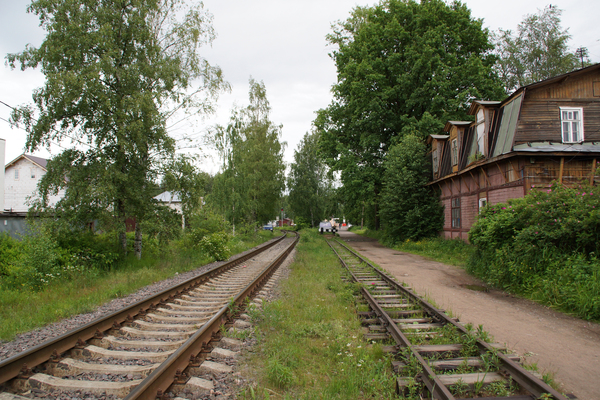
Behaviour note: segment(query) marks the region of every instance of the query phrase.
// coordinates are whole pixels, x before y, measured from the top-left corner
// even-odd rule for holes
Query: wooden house
[[[441,201],[445,207],[445,221],[443,235],[447,238],[458,238],[467,239],[469,229],[475,221],[481,207],[525,196],[531,190],[550,187],[553,181],[569,184],[578,184],[583,180],[593,184],[600,181],[596,176],[597,164],[600,160],[600,64],[588,67],[519,88],[504,101],[473,101],[468,114],[474,116],[474,121],[448,121],[442,134],[429,135],[433,165],[433,181],[429,184],[439,189]]]

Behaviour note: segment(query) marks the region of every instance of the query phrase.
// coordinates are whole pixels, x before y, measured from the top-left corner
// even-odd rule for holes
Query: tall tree
[[[250,103],[246,108],[234,110],[227,127],[217,126],[215,130],[216,143],[223,162],[222,172],[215,178],[212,201],[215,205],[220,207],[234,227],[236,222],[245,222],[254,226],[272,219],[276,213],[285,185],[283,154],[285,142],[280,142],[282,125],[276,125],[269,119],[270,107],[266,94],[264,82],[258,82],[251,78],[249,94]]]
[[[62,220],[83,225],[96,215],[114,216],[113,225],[118,232],[125,253],[125,219],[132,217],[136,220],[136,254],[141,257],[141,222],[150,209],[151,199],[149,188],[156,175],[160,159],[173,153],[175,144],[165,128],[165,120],[177,110],[186,109],[196,112],[210,111],[216,94],[226,86],[222,78],[220,68],[212,66],[198,54],[199,48],[215,39],[210,16],[203,8],[202,3],[187,7],[182,0],[34,0],[27,10],[38,15],[47,35],[40,48],[27,47],[22,53],[7,55],[8,62],[14,68],[18,63],[22,69],[40,67],[46,78],[45,86],[34,92],[33,99],[38,111],[30,106],[21,107],[13,115],[13,122],[23,124],[28,131],[27,148],[32,151],[53,141],[74,140],[86,144],[78,147],[88,150],[71,149],[59,155],[48,164],[50,172],[41,181],[41,208],[47,208],[47,194],[65,188],[67,194],[56,206],[55,215]],[[83,213],[87,208],[92,214]]]
[[[385,168],[384,187],[382,193],[382,217],[386,235],[395,241],[409,239],[413,240],[437,235],[443,227],[443,208],[439,202],[439,196],[432,196],[432,189],[425,186],[429,179],[431,168],[426,146],[422,139],[419,135],[410,134],[401,138],[398,144],[392,146],[387,156],[384,164]]]
[[[561,25],[561,18],[562,10],[551,5],[533,14],[528,14],[518,26],[515,34],[510,30],[500,30],[494,35],[496,50],[499,59],[496,68],[507,93],[525,85],[572,71],[580,66],[577,56],[573,53],[569,52],[567,44],[571,37],[567,29],[563,29]]]
[[[499,98],[504,94],[492,68],[495,58],[489,54],[492,47],[481,20],[474,20],[466,6],[457,1],[447,5],[443,0],[385,0],[370,8],[356,8],[348,20],[337,24],[328,38],[331,44],[337,47],[332,54],[338,72],[338,83],[333,86],[334,101],[325,109],[319,111],[315,124],[321,133],[321,150],[331,170],[340,171],[344,187],[346,211],[354,215],[365,205],[368,226],[379,228],[380,196],[383,184],[383,162],[393,138],[427,125],[434,127],[430,134],[439,130],[448,119],[464,119],[470,101],[476,98]]]
[[[306,133],[303,139],[298,145],[298,149],[294,151],[294,161],[290,166],[290,173],[288,177],[288,184],[289,192],[288,203],[295,218],[299,217],[310,223],[312,227],[323,219],[325,215],[328,199],[333,193],[333,181],[327,177],[327,169],[322,159],[318,153],[318,134],[314,132],[312,133]]]

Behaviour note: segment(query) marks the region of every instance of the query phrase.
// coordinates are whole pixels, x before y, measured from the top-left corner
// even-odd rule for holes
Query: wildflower
[[[350,347],[351,345],[351,343],[349,343],[348,342],[347,347]]]

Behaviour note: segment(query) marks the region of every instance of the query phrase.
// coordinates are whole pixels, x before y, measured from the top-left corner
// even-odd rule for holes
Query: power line
[[[90,144],[91,143],[86,143],[82,141],[63,132],[58,131],[56,128],[50,128],[60,135],[67,137],[74,141],[78,143],[89,147],[91,148],[95,147]],[[0,99],[0,104],[1,104],[13,110],[16,110],[16,108],[12,106],[1,100]],[[13,125],[11,122],[3,118],[1,118],[5,121],[12,125]],[[37,122],[38,121],[37,119],[32,117],[33,120]],[[67,148],[61,146],[57,144],[61,148],[65,149]],[[27,132],[24,128],[18,128],[23,130]]]
[[[577,57],[579,57],[581,60],[581,66],[583,69],[584,65],[584,57],[588,58],[588,49],[585,47],[581,47],[577,49],[576,49],[575,53]]]
[[[48,142],[59,147],[65,150],[68,150],[66,149],[68,148],[64,147],[58,143],[53,141],[50,141]],[[0,117],[0,120],[4,121],[10,124],[12,129],[12,127],[13,127],[10,121],[2,117]],[[27,133],[27,131],[26,130],[22,128],[17,126],[16,128],[21,130]]]

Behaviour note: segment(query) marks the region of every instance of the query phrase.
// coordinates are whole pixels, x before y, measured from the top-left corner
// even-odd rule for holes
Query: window
[[[453,166],[458,164],[458,141],[457,139],[453,139],[451,145],[452,160],[452,164]]]
[[[451,219],[452,217],[451,226],[453,228],[460,228],[461,226],[461,217],[460,198],[453,198],[451,201]]]
[[[15,169],[15,174],[14,178],[15,180],[19,180],[19,169]]]
[[[566,108],[560,107],[561,123],[562,143],[578,143],[583,141],[583,108]]]
[[[433,170],[434,174],[437,174],[438,170],[438,152],[437,147],[433,152]]]
[[[487,204],[487,198],[480,198],[479,201],[479,212],[481,212],[482,208],[484,208]]]
[[[35,179],[36,177],[36,170],[35,168],[31,168],[31,179]]]

